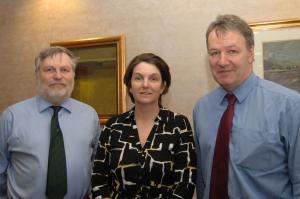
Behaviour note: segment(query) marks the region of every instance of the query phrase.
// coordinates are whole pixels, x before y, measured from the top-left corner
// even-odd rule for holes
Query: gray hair
[[[51,46],[53,47],[49,47],[41,51],[35,59],[35,71],[38,71],[40,67],[42,62],[47,58],[49,57],[53,57],[54,55],[64,53],[70,57],[73,70],[74,72],[76,68],[76,66],[78,59],[71,51],[64,47],[58,46]]]
[[[228,15],[219,15],[216,19],[216,20],[211,23],[208,28],[206,32],[206,44],[208,49],[208,40],[209,34],[213,31],[215,31],[218,37],[222,34],[226,33],[228,31],[238,31],[242,34],[246,41],[246,45],[248,49],[254,47],[254,37],[253,32],[249,25],[248,25],[246,21],[235,15],[230,15],[226,14]]]

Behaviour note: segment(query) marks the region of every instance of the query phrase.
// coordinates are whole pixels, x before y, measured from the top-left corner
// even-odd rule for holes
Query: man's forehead
[[[215,35],[219,38],[223,38],[228,36],[229,35],[233,35],[244,38],[243,34],[238,30],[234,29],[230,30],[232,29],[223,30],[222,28],[222,30],[218,29],[216,29],[212,31],[210,35],[214,34]]]
[[[58,53],[54,54],[45,58],[43,61],[43,63],[53,62],[57,62],[61,63],[62,62],[67,63],[71,65],[71,60],[69,56],[64,53]]]
[[[208,40],[208,44],[211,45],[213,41],[213,43],[218,43],[220,42],[224,44],[225,43],[227,43],[229,45],[233,45],[233,44],[242,42],[243,43],[246,45],[246,40],[242,34],[239,31],[235,30],[229,30],[224,32],[225,31],[220,32],[214,31],[210,33]]]
[[[60,59],[60,60],[64,58],[70,59],[70,58],[67,54],[63,53],[57,53],[50,55],[44,59]]]

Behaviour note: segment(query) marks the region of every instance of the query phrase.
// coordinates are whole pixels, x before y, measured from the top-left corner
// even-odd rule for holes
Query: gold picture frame
[[[281,20],[260,22],[249,23],[254,33],[255,46],[254,50],[255,56],[254,68],[253,69],[256,74],[261,77],[278,83],[282,85],[300,92],[300,60],[299,56],[300,46],[300,18],[296,18],[292,19]]]
[[[105,124],[110,117],[121,113],[126,110],[126,96],[125,87],[123,83],[123,78],[125,70],[125,37],[123,35],[119,36],[101,37],[68,41],[58,41],[49,43],[52,46],[62,46],[67,48],[73,52],[78,59],[78,62],[75,73],[75,84],[72,97],[88,104],[95,108],[99,116],[100,124]]]
[[[278,20],[271,21],[255,22],[249,23],[250,26],[254,32],[260,31],[263,30],[267,30],[281,28],[299,27],[300,25],[300,18],[296,18],[292,19]]]

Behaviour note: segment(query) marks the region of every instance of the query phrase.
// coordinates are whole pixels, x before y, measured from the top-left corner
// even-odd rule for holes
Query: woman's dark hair
[[[126,85],[128,94],[129,94],[130,98],[133,103],[135,102],[133,96],[130,92],[131,84],[131,80],[134,69],[139,63],[143,62],[147,63],[152,64],[158,68],[160,72],[162,78],[162,82],[165,84],[165,88],[162,94],[162,95],[167,93],[171,83],[171,77],[169,69],[169,67],[165,61],[160,57],[152,53],[144,53],[139,55],[138,55],[132,59],[127,68],[124,77],[124,84]],[[161,105],[161,97],[160,95],[159,101],[159,105]]]

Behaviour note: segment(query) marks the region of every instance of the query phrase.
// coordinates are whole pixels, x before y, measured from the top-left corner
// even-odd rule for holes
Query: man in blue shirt
[[[228,184],[228,193],[219,198],[272,199],[278,198],[283,199],[300,198],[300,94],[275,83],[260,78],[253,73],[254,49],[254,40],[252,31],[245,21],[234,15],[221,15],[208,28],[206,36],[209,63],[213,77],[220,87],[200,99],[194,107],[193,117],[196,136],[197,154],[198,161],[197,180],[198,198],[211,198],[210,191],[212,168],[219,123],[228,103],[225,95],[234,94],[237,99],[234,106],[234,113],[231,131],[229,137]]]
[[[76,59],[70,51],[62,47],[50,47],[40,52],[35,61],[35,70],[37,85],[38,95],[9,107],[1,114],[0,121],[0,198],[29,199],[42,199],[46,198],[46,191],[49,147],[50,143],[50,125],[53,112],[51,106],[60,106],[61,108],[58,114],[58,118],[61,131],[63,135],[66,164],[67,178],[67,192],[63,197],[70,199],[80,199],[89,194],[91,173],[96,147],[100,133],[100,127],[97,114],[93,108],[86,104],[70,98],[74,83]]]

